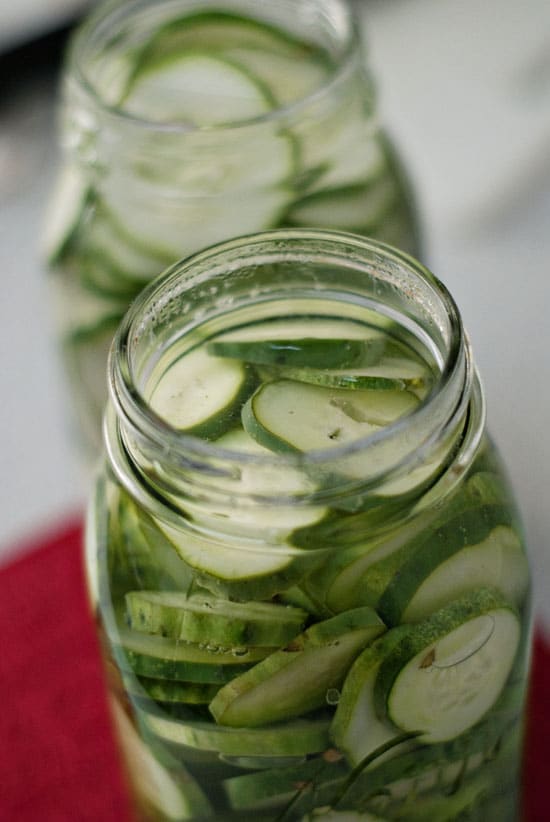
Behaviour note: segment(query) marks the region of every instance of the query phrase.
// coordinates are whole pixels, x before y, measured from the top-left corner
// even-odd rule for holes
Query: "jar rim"
[[[141,130],[185,135],[206,133],[214,135],[226,133],[296,119],[314,103],[333,94],[355,69],[364,43],[360,33],[360,27],[357,14],[347,0],[322,0],[338,10],[345,28],[345,37],[339,58],[328,72],[322,83],[307,94],[283,105],[277,106],[259,115],[218,125],[201,126],[187,123],[154,121],[128,112],[121,106],[110,104],[102,98],[89,76],[84,63],[87,44],[103,25],[112,37],[112,27],[117,16],[138,14],[141,6],[145,7],[150,0],[142,0],[129,7],[120,4],[119,0],[112,0],[102,4],[85,18],[84,22],[77,28],[70,42],[67,59],[69,73],[76,79],[81,90],[106,117],[116,122]],[[219,10],[220,5],[212,2],[212,9]]]
[[[122,424],[162,449],[162,453],[176,460],[178,456],[197,461],[221,460],[228,464],[285,465],[298,465],[303,468],[335,464],[336,460],[350,458],[367,449],[372,454],[400,436],[414,425],[422,432],[421,442],[397,464],[386,465],[379,471],[361,481],[361,486],[367,488],[386,480],[398,470],[403,470],[422,460],[466,414],[476,376],[472,365],[469,347],[458,308],[446,287],[424,266],[405,253],[379,242],[343,232],[314,229],[276,229],[226,241],[178,262],[145,288],[127,313],[114,339],[109,360],[109,387],[112,401]],[[177,430],[159,417],[136,388],[132,359],[133,341],[139,337],[138,327],[147,309],[178,285],[184,290],[192,285],[192,272],[202,266],[210,270],[214,260],[223,260],[225,254],[243,255],[275,244],[282,254],[289,254],[288,245],[294,243],[312,247],[317,243],[325,243],[344,254],[374,253],[408,269],[438,294],[449,318],[450,339],[447,353],[434,388],[413,411],[376,432],[343,445],[295,454],[251,454],[225,449],[215,444]]]

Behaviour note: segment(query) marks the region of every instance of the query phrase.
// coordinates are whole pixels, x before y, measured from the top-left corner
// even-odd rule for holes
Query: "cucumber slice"
[[[123,751],[132,785],[142,802],[156,814],[161,813],[163,819],[179,821],[210,817],[213,812],[211,805],[204,793],[190,773],[179,763],[176,776],[171,774],[168,769],[159,762],[140,738],[130,720],[118,703],[112,700],[111,705],[119,743]]]
[[[121,492],[117,514],[119,538],[122,544],[121,564],[126,567],[125,574],[127,581],[125,592],[138,588],[161,588],[165,590],[187,591],[193,584],[193,574],[190,568],[182,561],[173,545],[156,525],[153,519],[142,510],[127,493]]]
[[[229,544],[227,540],[222,542],[213,538],[179,530],[158,521],[159,526],[166,537],[174,546],[179,555],[194,573],[195,581],[217,595],[234,600],[267,599],[291,586],[322,561],[323,552],[312,550],[301,550],[286,544],[278,545],[276,551],[272,545],[269,550],[243,544]]]
[[[355,390],[400,390],[409,389],[425,394],[430,381],[429,373],[419,365],[402,359],[400,363],[388,362],[364,368],[319,370],[311,367],[296,367],[273,369],[271,373],[272,378],[284,378],[300,382],[332,388],[339,388]]]
[[[337,613],[367,604],[370,592],[364,582],[364,576],[369,568],[376,563],[392,555],[411,542],[416,535],[423,532],[429,522],[437,515],[431,511],[407,523],[406,527],[402,527],[374,540],[361,541],[356,544],[345,546],[338,552],[331,552],[322,565],[305,579],[302,586],[315,602],[319,602],[332,613]]]
[[[466,511],[477,509],[481,523],[486,515],[490,517],[491,506],[485,511],[482,506],[495,505],[493,523],[497,525],[508,522],[510,517],[505,491],[500,480],[493,474],[484,472],[475,474],[460,486],[460,490],[447,504],[443,512],[432,509],[408,521],[406,525],[395,530],[374,541],[369,537],[361,539],[358,532],[355,542],[336,554],[331,553],[320,568],[311,574],[302,584],[315,601],[321,601],[332,613],[365,604],[377,607],[386,588],[405,562],[412,561],[409,570],[417,580],[419,571],[412,558],[419,546],[425,545],[434,561],[439,556],[444,560],[448,539],[460,550],[457,534],[462,532],[460,517]],[[523,585],[523,573],[515,571],[509,581],[510,590],[517,585],[518,597]],[[474,514],[471,521],[475,527],[472,543],[485,538],[491,531],[480,531]],[[364,517],[368,523],[368,511],[348,518],[352,525]],[[344,534],[335,530],[333,538],[345,543]],[[419,583],[412,583],[412,597]],[[331,531],[327,520],[326,526],[329,540]],[[449,522],[454,522],[455,526],[446,527]],[[443,548],[437,548],[441,540]],[[321,532],[323,524],[316,530]]]
[[[373,118],[366,105],[365,96],[354,88],[349,95],[340,95],[337,100],[332,94],[325,101],[319,100],[313,117],[304,117],[293,125],[293,131],[299,143],[302,166],[305,173],[318,169],[320,173],[311,181],[311,190],[341,190],[356,184],[358,180],[373,183],[386,175],[392,175],[378,126],[373,124]]]
[[[510,527],[511,513],[507,507],[496,505],[475,507],[453,518],[435,530],[429,528],[413,543],[403,548],[400,555],[395,554],[388,560],[382,560],[367,571],[363,579],[367,590],[382,590],[376,606],[389,624],[421,620],[453,598],[485,585],[497,588],[506,596],[519,603],[525,594],[528,583],[528,568],[520,540]]]
[[[242,412],[243,427],[254,439],[274,451],[300,452],[341,446],[373,434],[382,427],[413,411],[418,404],[418,400],[412,393],[405,391],[394,391],[358,390],[351,392],[341,389],[333,389],[287,380],[278,380],[261,386],[244,406]]]
[[[369,180],[342,188],[326,189],[309,194],[293,203],[285,218],[285,223],[298,227],[337,227],[343,230],[365,233],[368,229],[378,225],[391,211],[398,201],[398,190],[393,179],[385,176],[374,182]]]
[[[381,336],[381,332],[362,323],[346,320],[336,320],[330,317],[311,316],[306,318],[290,316],[283,319],[274,318],[268,321],[245,325],[223,333],[216,338],[216,342],[222,343],[244,343],[248,345],[264,343],[275,343],[281,340],[301,340],[309,338],[326,341],[342,339],[363,342],[365,346],[376,345],[375,340]],[[334,356],[338,356],[335,351]]]
[[[247,69],[254,77],[259,79],[270,91],[277,106],[280,107],[303,99],[323,86],[328,76],[330,65],[327,59],[319,55],[311,56],[307,59],[297,56],[264,51],[256,48],[245,48],[241,46],[237,46],[224,50],[225,55]]]
[[[482,588],[441,609],[423,622],[409,628],[409,634],[382,663],[375,685],[375,701],[380,715],[386,715],[398,727],[406,731],[421,732],[420,741],[430,744],[455,738],[476,724],[496,702],[509,676],[519,645],[521,630],[517,613],[497,590]]]
[[[224,53],[233,48],[256,50],[260,53],[273,53],[291,60],[306,61],[317,48],[295,38],[290,33],[262,21],[217,9],[194,12],[172,20],[158,29],[157,33],[149,42],[141,57],[142,62],[147,65],[170,54],[179,54],[188,50],[199,49],[211,54]]]
[[[131,671],[140,676],[163,679],[212,684],[225,683],[269,654],[270,649],[262,648],[247,649],[243,648],[228,649],[217,646],[204,647],[194,644],[177,642],[168,638],[144,634],[123,628],[113,649],[113,653],[122,670]]]
[[[147,727],[161,740],[175,745],[196,748],[206,751],[215,751],[226,756],[262,756],[268,752],[270,756],[302,756],[324,751],[329,744],[328,733],[329,721],[325,718],[293,721],[262,728],[234,728],[220,727],[211,722],[180,721],[166,718],[157,714],[142,712],[142,719]]]
[[[218,692],[210,704],[210,711],[220,725],[255,727],[292,718],[330,703],[331,698],[338,700],[340,687],[347,671],[358,653],[370,642],[386,629],[372,609],[363,608],[350,611],[314,625],[292,641],[283,649],[275,652],[245,674],[234,679]]]
[[[254,376],[240,361],[213,357],[200,347],[183,356],[162,375],[150,394],[149,402],[153,410],[174,428],[202,438],[216,438],[230,428],[239,416],[242,403],[251,393]]]
[[[255,232],[277,225],[291,200],[291,182],[294,177],[297,158],[294,137],[268,118],[260,125],[256,119],[270,112],[274,104],[269,89],[235,62],[216,54],[195,49],[187,53],[167,53],[161,58],[139,64],[122,106],[132,115],[185,126],[179,129],[169,129],[145,142],[139,162],[133,168],[133,186],[127,186],[127,168],[115,168],[101,183],[102,199],[126,236],[138,247],[146,247],[148,254],[174,260],[236,235]],[[222,137],[217,127],[239,121],[239,129],[225,129]],[[157,204],[153,213],[150,207],[151,201]]]
[[[72,245],[74,239],[78,233],[88,208],[93,199],[92,191],[81,170],[73,165],[66,165],[59,178],[49,207],[42,240],[43,254],[49,266],[59,265]]]
[[[491,531],[488,537],[479,543],[464,548],[445,561],[439,563],[432,573],[419,586],[403,612],[403,620],[407,622],[419,621],[448,602],[452,595],[461,594],[481,585],[493,586],[499,590],[514,604],[519,607],[525,597],[529,584],[529,569],[526,555],[522,544],[516,532],[510,527],[499,525]],[[384,609],[384,604],[381,600],[380,607]]]
[[[477,773],[481,766],[487,771],[489,761],[494,759],[494,751],[498,750],[495,761],[497,767],[502,769],[502,740],[513,739],[521,717],[524,688],[522,684],[518,693],[510,694],[510,689],[506,689],[503,696],[483,721],[466,733],[451,741],[427,746],[416,746],[410,751],[400,754],[364,772],[356,773],[353,781],[349,781],[337,805],[352,807],[364,806],[372,797],[384,798],[384,809],[395,802],[397,808],[412,803],[428,792],[448,795],[458,789],[464,780]]]
[[[269,111],[274,106],[269,90],[235,61],[213,54],[195,50],[189,53],[171,54],[150,64],[140,66],[136,72],[122,103],[124,110],[131,115],[162,123],[184,123],[200,127],[217,126],[251,120]]]
[[[157,679],[152,677],[137,677],[132,674],[126,674],[123,678],[125,687],[130,695],[135,699],[147,699],[164,705],[207,705],[219,690],[219,685],[207,683]]]
[[[238,141],[233,135],[224,141],[224,151],[214,145],[214,135],[205,134],[205,146],[189,146],[191,160],[184,167],[178,165],[169,150],[155,157],[155,167],[145,171],[151,180],[137,180],[135,189],[128,187],[122,174],[115,171],[104,181],[103,196],[115,218],[131,241],[141,238],[149,256],[164,258],[174,261],[232,237],[261,231],[278,225],[291,196],[285,182],[292,176],[294,159],[289,141],[284,135],[269,135],[265,137],[266,147],[261,150],[243,133]],[[159,188],[169,185],[179,190],[169,196],[159,196]],[[273,158],[273,163],[265,164],[266,154]],[[151,212],[151,202],[155,202],[155,210]]]
[[[311,337],[253,341],[233,339],[220,339],[207,344],[208,353],[222,357],[231,357],[255,364],[319,368],[344,368],[356,365],[370,365],[379,360],[385,346],[385,340],[381,334],[374,332],[370,339],[336,339]]]
[[[383,662],[408,634],[408,626],[399,626],[389,631],[361,653],[352,666],[345,680],[341,695],[331,727],[330,734],[336,746],[344,752],[351,765],[356,766],[380,747],[398,738],[398,733],[391,723],[379,716],[376,710],[374,698],[374,689],[378,673]],[[372,767],[381,760],[376,759],[369,767]]]
[[[261,602],[236,603],[206,594],[186,594],[154,591],[134,591],[126,595],[126,603],[130,626],[135,630],[167,636],[189,642],[210,642],[232,647],[239,646],[276,646],[287,643],[300,632],[307,617],[306,612],[293,607]]]
[[[231,806],[235,810],[249,810],[254,809],[261,811],[279,807],[293,802],[292,809],[296,814],[298,803],[293,801],[301,790],[309,795],[309,805],[320,803],[334,794],[334,786],[339,784],[349,771],[342,758],[322,756],[291,767],[276,767],[259,773],[247,774],[226,779],[223,785]]]

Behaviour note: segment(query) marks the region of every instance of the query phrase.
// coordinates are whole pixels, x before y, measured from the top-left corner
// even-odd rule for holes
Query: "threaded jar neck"
[[[127,5],[116,1],[101,4],[77,30],[71,41],[68,56],[69,95],[77,89],[80,100],[90,112],[95,112],[105,126],[115,130],[121,129],[127,136],[142,131],[174,134],[201,131],[220,132],[280,121],[280,125],[285,127],[322,107],[323,98],[338,95],[351,74],[364,69],[364,58],[357,17],[347,0],[218,0],[214,2],[199,0],[141,0]],[[328,59],[327,70],[318,82],[292,100],[279,101],[266,112],[214,126],[176,122],[161,123],[130,111],[125,107],[126,89],[132,81],[135,68],[150,42],[163,27],[184,23],[198,14],[228,17],[245,23],[257,24],[267,32],[273,30],[295,42],[302,41],[324,52]],[[200,39],[198,45],[191,42],[186,48],[200,52],[202,47]],[[204,45],[205,54],[211,49]]]
[[[107,416],[106,439],[112,463],[123,484],[135,493],[138,486],[144,504],[159,506],[176,497],[216,500],[216,504],[230,506],[249,503],[250,487],[242,488],[243,466],[254,466],[258,476],[254,486],[254,505],[280,505],[280,493],[273,489],[272,472],[289,465],[324,479],[315,489],[285,497],[285,504],[309,505],[376,495],[434,458],[442,465],[437,479],[451,485],[473,458],[484,426],[483,401],[458,309],[445,287],[427,270],[411,258],[387,246],[340,232],[279,230],[226,242],[178,263],[145,290],[126,316],[112,347],[109,374],[112,407]],[[147,399],[147,387],[155,373],[166,368],[185,351],[232,327],[242,327],[253,321],[283,319],[291,313],[311,317],[343,317],[354,323],[376,315],[384,326],[400,328],[414,344],[431,353],[437,374],[429,391],[413,411],[375,433],[342,446],[296,454],[248,454],[228,450],[172,427],[154,411]]]

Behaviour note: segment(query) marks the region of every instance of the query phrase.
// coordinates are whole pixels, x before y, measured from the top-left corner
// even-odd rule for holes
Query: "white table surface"
[[[428,265],[448,285],[460,305],[486,389],[491,427],[511,472],[524,515],[536,574],[537,604],[550,626],[550,437],[547,432],[550,407],[550,8],[548,0],[411,0],[372,0],[360,3],[379,89],[381,110],[412,171],[424,215]],[[0,265],[4,280],[0,308],[1,383],[0,408],[0,562],[9,560],[19,538],[48,530],[83,503],[84,488],[66,426],[61,377],[55,354],[45,275],[40,266],[37,239],[56,163],[53,117],[54,88],[44,76],[22,94],[7,101],[0,127]]]

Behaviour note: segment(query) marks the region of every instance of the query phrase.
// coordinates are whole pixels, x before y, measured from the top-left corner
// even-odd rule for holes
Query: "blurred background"
[[[550,318],[550,3],[546,0],[365,0],[357,4],[369,47],[371,67],[377,79],[381,112],[411,171],[421,207],[426,237],[425,263],[449,286],[463,312],[486,390],[491,428],[510,470],[523,512],[536,573],[537,601],[542,618],[550,626]],[[80,0],[0,0],[0,264],[4,285],[0,301],[1,392],[0,407],[0,564],[8,562],[36,538],[46,534],[83,507],[84,485],[67,427],[62,377],[57,363],[46,275],[40,261],[40,232],[58,160],[55,139],[55,102],[61,54],[69,28],[91,3]]]

